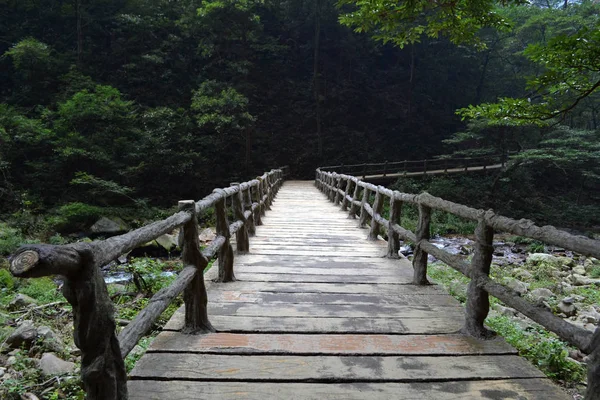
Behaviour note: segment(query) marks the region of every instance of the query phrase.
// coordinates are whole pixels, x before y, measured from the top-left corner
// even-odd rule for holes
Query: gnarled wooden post
[[[248,234],[253,237],[256,233],[255,215],[252,209],[253,208],[252,191],[252,186],[251,183],[243,193],[244,204],[245,208],[244,213],[246,214],[247,211],[249,211],[249,215],[247,219],[247,224]]]
[[[340,176],[337,176],[336,180],[335,178],[335,186],[334,201],[334,205],[339,205],[341,200],[341,196],[340,191],[342,184],[342,179]]]
[[[348,199],[347,199],[351,189],[352,184],[352,180],[348,178],[347,177],[346,184],[346,185],[343,197],[341,209],[343,211],[347,211],[348,209]]]
[[[217,219],[216,224],[217,235],[222,236],[226,239],[225,242],[219,251],[218,258],[219,269],[217,282],[228,282],[235,281],[233,266],[234,257],[233,253],[233,249],[230,242],[229,224],[227,219],[226,202],[226,195],[224,190],[220,189],[217,189],[213,192],[220,193],[222,197],[215,203],[216,219]]]
[[[208,264],[208,261],[201,252],[199,243],[197,217],[195,207],[195,203],[193,200],[179,201],[179,210],[191,212],[192,218],[183,227],[183,239],[182,260],[183,266],[192,266],[196,267],[196,273],[193,279],[184,290],[185,316],[185,322],[182,333],[195,334],[215,331],[208,319],[207,306],[208,299],[204,279],[204,270]]]
[[[265,197],[267,192],[266,189],[266,184],[267,186],[266,180],[261,177],[258,178],[259,182],[259,193],[260,215],[265,217],[266,213],[267,207],[265,203],[266,202]]]
[[[236,231],[236,241],[237,251],[243,253],[247,253],[249,250],[249,244],[248,225],[247,220],[244,214],[244,204],[242,188],[239,184],[235,184],[239,187],[239,192],[232,195],[233,202],[234,216],[237,221],[242,221],[243,225]]]
[[[62,290],[64,296],[72,306],[74,319],[74,343],[81,351],[81,376],[87,400],[127,400],[126,373],[117,337],[113,306],[99,266],[95,265],[94,256],[94,249],[90,244],[68,246],[32,245],[21,247],[11,259],[10,270],[15,277],[30,278],[54,275],[61,275],[66,278]]]
[[[600,328],[596,328],[595,332],[591,339],[590,344],[586,350],[589,353],[587,365],[588,372],[587,377],[587,388],[584,400],[600,400]]]
[[[387,257],[396,259],[399,258],[399,234],[392,228],[395,223],[400,225],[402,202],[398,200],[392,195],[389,204],[390,210],[388,228],[388,238]]]
[[[493,253],[493,229],[486,225],[484,218],[480,218],[475,231],[475,237],[476,241],[470,269],[471,275],[471,280],[468,286],[467,293],[465,324],[462,331],[469,335],[480,338],[488,338],[494,336],[494,333],[484,327],[484,323],[489,311],[489,296],[486,291],[478,287],[476,277],[482,274],[489,276]]]
[[[424,205],[420,204],[418,205],[419,213],[419,219],[416,231],[415,233],[416,237],[415,249],[413,259],[413,270],[414,268],[413,284],[418,285],[425,285],[429,284],[427,277],[427,261],[428,255],[425,251],[421,249],[420,244],[421,240],[429,240],[430,234],[431,209]]]
[[[257,178],[258,182],[252,189],[253,202],[257,204],[254,208],[254,220],[255,226],[259,226],[262,225],[261,214],[261,204],[260,206],[261,200],[260,187],[261,183],[259,178],[258,180]]]
[[[372,211],[373,211],[373,218],[371,219],[371,223],[370,230],[368,236],[368,240],[375,241],[379,233],[380,228],[380,224],[375,220],[377,220],[376,215],[381,214],[383,207],[383,197],[379,190],[377,190],[376,193]]]
[[[361,228],[365,228],[367,220],[368,214],[364,207],[367,202],[368,202],[369,198],[369,194],[370,190],[366,187],[364,187],[362,199],[360,208],[359,227]]]
[[[348,218],[355,219],[358,211],[358,206],[354,203],[358,198],[359,193],[360,189],[358,182],[354,182],[355,185],[349,212]]]

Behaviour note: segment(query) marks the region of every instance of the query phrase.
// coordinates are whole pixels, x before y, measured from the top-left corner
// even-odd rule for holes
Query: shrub
[[[66,204],[57,209],[52,217],[48,218],[48,224],[54,229],[59,232],[71,232],[83,229],[92,224],[102,215],[102,208],[79,202],[75,202]]]

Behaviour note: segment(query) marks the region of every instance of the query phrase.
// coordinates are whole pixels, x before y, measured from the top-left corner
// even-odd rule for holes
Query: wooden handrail
[[[573,235],[550,226],[541,227],[526,219],[516,220],[499,215],[492,211],[479,210],[424,193],[416,195],[392,190],[366,182],[355,176],[326,171],[317,168],[315,185],[332,200],[342,198],[342,206],[345,211],[350,206],[349,216],[353,218],[360,212],[358,227],[366,227],[368,218],[371,222],[368,239],[375,238],[380,229],[385,229],[388,237],[387,257],[398,258],[399,237],[416,245],[413,261],[414,274],[413,284],[420,285],[427,284],[427,255],[430,254],[471,279],[467,291],[465,322],[462,332],[475,337],[488,338],[494,334],[485,328],[484,323],[489,311],[489,295],[494,296],[589,355],[588,368],[588,387],[585,400],[600,400],[600,327],[592,332],[574,325],[556,316],[549,310],[531,303],[506,286],[492,280],[489,276],[493,250],[492,246],[494,230],[506,232],[535,239],[571,250],[584,255],[600,258],[600,241]],[[431,209],[444,211],[476,222],[474,254],[470,264],[465,257],[451,254],[433,245],[429,240]],[[411,203],[419,208],[419,219],[415,234],[397,224],[403,203]],[[385,219],[381,214],[382,196],[387,197],[390,205],[390,219]],[[376,195],[372,206],[369,202],[372,192]],[[349,189],[354,185],[354,191]]]
[[[273,169],[254,180],[219,189],[199,201],[187,200],[179,202],[180,211],[163,220],[155,222],[125,234],[98,241],[57,246],[44,244],[21,246],[10,259],[10,271],[15,277],[28,278],[55,275],[64,275],[63,295],[73,307],[74,323],[74,342],[81,351],[81,377],[88,400],[127,400],[126,372],[123,360],[178,295],[184,292],[185,316],[184,333],[192,333],[213,331],[207,312],[207,298],[203,273],[210,260],[218,254],[219,262],[219,281],[225,282],[234,279],[233,268],[234,253],[229,240],[232,235],[236,235],[238,251],[243,252],[248,251],[248,235],[253,234],[255,226],[261,224],[260,217],[270,206],[283,181],[283,169]],[[156,293],[149,301],[147,306],[117,335],[112,303],[100,268],[124,253],[182,226],[182,262],[184,267],[172,284]],[[197,214],[206,209],[215,206],[217,218],[217,236],[208,247],[201,251],[198,236]],[[235,221],[230,224],[227,219],[226,200],[231,197],[233,201]]]

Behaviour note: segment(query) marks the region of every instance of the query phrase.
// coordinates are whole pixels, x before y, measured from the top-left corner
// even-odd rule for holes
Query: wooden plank
[[[216,333],[201,335],[189,335],[176,332],[162,332],[153,341],[148,352],[221,353],[250,354],[276,354],[331,355],[447,355],[516,354],[516,350],[507,344],[503,339],[487,340],[480,340],[463,335],[384,335],[322,334],[310,335],[288,334],[250,334]]]
[[[309,268],[299,268],[291,266],[241,266],[237,265],[235,269],[236,272],[242,272],[262,274],[298,274],[303,275],[308,273],[312,275],[344,275],[365,276],[388,277],[407,276],[407,274],[393,269],[379,269],[375,270],[363,268]]]
[[[224,290],[220,291],[211,290],[209,301],[212,303],[243,303],[266,304],[336,304],[357,305],[380,304],[408,306],[409,305],[457,307],[461,306],[459,302],[451,296],[442,294],[425,296],[405,295],[395,295],[340,293],[292,293],[260,292],[250,291],[245,289],[241,291]]]
[[[406,296],[425,296],[442,295],[450,297],[440,286],[435,285],[421,286],[417,286],[409,284],[387,285],[383,284],[319,283],[289,282],[256,282],[237,281],[213,285],[212,284],[210,294],[215,294],[221,291],[273,292],[276,293],[339,293],[362,294],[375,294],[385,296],[391,296],[395,295]]]
[[[530,365],[526,360],[514,355],[490,355],[452,357],[436,356],[269,356],[251,357],[234,355],[160,353],[147,353],[136,365],[130,375],[132,379],[139,378],[206,380],[282,381],[291,382],[311,381],[342,382],[371,381],[420,382],[432,380],[483,379],[502,379],[532,377],[545,377],[542,373]]]
[[[369,283],[392,284],[409,284],[412,280],[405,276],[384,277],[372,275],[370,276],[347,275],[345,276],[337,274],[332,275],[292,274],[280,274],[254,273],[236,272],[236,279],[243,281],[266,282],[304,282],[327,283]]]
[[[413,400],[567,400],[572,398],[547,379],[532,378],[527,379],[467,381],[452,382],[398,383],[365,383],[361,382],[345,384],[297,383],[207,382],[187,381],[168,381],[134,380],[128,382],[129,400],[180,400],[203,399],[238,400],[290,399],[299,400],[317,399],[330,400],[388,400],[392,399]]]
[[[406,259],[394,260],[381,257],[376,258],[358,256],[352,257],[347,254],[339,257],[326,256],[299,257],[288,255],[273,255],[247,254],[236,256],[236,266],[254,265],[257,266],[281,266],[285,265],[312,268],[310,267],[327,268],[357,268],[368,269],[382,267],[387,267],[394,270],[400,271],[409,271],[411,275],[413,270],[410,262]]]
[[[229,316],[209,315],[209,319],[217,331],[222,332],[277,333],[360,333],[369,334],[374,333],[397,334],[449,334],[458,332],[464,323],[464,317],[459,318],[441,315],[427,319],[419,318],[396,319],[390,318],[321,318],[299,317],[283,317]],[[163,329],[173,331],[180,331],[183,326],[184,315],[179,309]]]

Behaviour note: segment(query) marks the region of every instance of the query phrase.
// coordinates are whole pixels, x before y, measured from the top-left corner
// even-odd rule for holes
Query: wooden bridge
[[[34,245],[24,247],[11,259],[11,273],[22,277],[61,274],[67,277],[65,296],[74,307],[76,342],[82,351],[82,379],[89,399],[423,399],[566,399],[570,398],[500,338],[493,338],[483,325],[489,307],[488,294],[497,297],[589,354],[587,400],[600,399],[600,328],[594,334],[567,323],[547,310],[536,307],[488,277],[494,229],[534,237],[587,255],[600,255],[599,241],[576,237],[549,227],[538,227],[529,221],[517,221],[452,203],[427,195],[408,195],[372,185],[357,178],[318,170],[315,182],[288,181],[283,184],[283,171],[274,170],[258,179],[219,190],[198,202],[180,202],[181,211],[169,218],[121,236],[97,242],[64,246]],[[183,270],[171,286],[157,293],[137,317],[117,337],[109,299],[98,267],[131,248],[183,225]],[[430,245],[428,237],[431,207],[479,221],[472,264]],[[439,287],[426,282],[427,252],[472,278],[466,310]],[[183,291],[185,306],[174,315],[129,375],[128,383],[122,360],[176,296]],[[217,238],[207,249],[199,250],[196,214],[213,205],[217,215]],[[420,214],[415,234],[398,225],[402,203],[418,204]],[[399,238],[417,243],[413,264],[398,255]],[[203,276],[202,272],[215,255],[220,262]],[[228,198],[233,208],[233,222],[227,218]],[[383,198],[389,199],[390,213],[383,213]],[[387,233],[387,242],[377,234]]]

